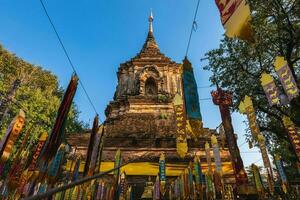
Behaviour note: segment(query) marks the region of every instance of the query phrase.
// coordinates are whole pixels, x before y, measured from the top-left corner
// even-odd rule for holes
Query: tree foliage
[[[18,112],[21,107],[26,113],[26,126],[24,131],[32,126],[32,134],[36,140],[42,132],[50,133],[52,127],[54,123],[59,106],[64,93],[63,89],[59,87],[58,81],[57,77],[50,72],[45,70],[38,66],[33,65],[24,61],[16,56],[6,51],[0,44],[0,91],[1,97],[0,102],[5,98],[14,81],[18,78],[21,82],[20,86],[17,89],[11,102],[8,106],[8,115],[5,116],[2,125],[1,135],[3,135],[9,123]],[[86,124],[79,120],[79,112],[75,104],[73,103],[72,108],[68,116],[68,120],[66,128],[66,132],[79,132],[86,128]]]
[[[237,111],[239,103],[243,99],[245,95],[251,96],[256,110],[257,118],[262,133],[267,139],[267,145],[271,154],[279,153],[282,157],[286,165],[294,167],[288,169],[296,169],[295,164],[296,158],[286,135],[281,118],[284,115],[290,116],[293,122],[300,128],[300,98],[295,99],[287,106],[274,106],[270,107],[268,103],[262,87],[260,84],[260,76],[262,72],[270,73],[275,79],[277,85],[283,94],[283,89],[275,72],[273,65],[276,56],[280,55],[285,57],[299,84],[300,77],[300,1],[288,0],[268,0],[264,1],[258,0],[248,0],[252,13],[251,26],[255,43],[250,43],[237,39],[231,39],[224,36],[219,47],[206,53],[206,58],[210,63],[203,68],[212,72],[211,81],[216,84],[232,92],[234,101],[233,110]],[[287,173],[291,175],[296,172],[291,170]],[[248,129],[248,139],[251,138]]]

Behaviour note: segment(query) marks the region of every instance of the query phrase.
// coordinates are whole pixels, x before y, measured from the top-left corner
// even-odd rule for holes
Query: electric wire
[[[43,10],[49,21],[53,30],[54,31],[57,38],[69,63],[71,67],[72,68],[74,73],[79,77],[79,76],[75,67],[70,57],[68,52],[67,51],[63,42],[49,14],[46,7],[43,2],[43,0],[39,0],[43,9]],[[99,115],[97,111],[96,108],[91,99],[82,81],[79,78],[79,83],[81,86],[91,106],[96,114],[96,115],[100,116]],[[99,119],[101,123],[101,119],[99,117]]]
[[[193,32],[195,29],[195,25],[197,25],[196,20],[197,15],[200,2],[200,0],[198,0],[196,8],[195,13],[192,24],[191,29],[191,30],[188,42],[185,56],[187,56],[189,49],[192,36]]]

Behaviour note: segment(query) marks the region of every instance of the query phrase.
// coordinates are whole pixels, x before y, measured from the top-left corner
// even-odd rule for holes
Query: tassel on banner
[[[177,139],[176,140],[176,144],[177,152],[181,158],[184,158],[186,154],[188,151],[187,141],[186,134],[186,123],[184,111],[184,106],[182,97],[178,94],[176,94],[173,100],[173,104],[175,113],[177,129],[177,133],[176,135]]]
[[[299,96],[299,90],[290,68],[288,65],[288,64],[284,57],[277,56],[275,61],[274,63],[275,69],[278,75],[282,85],[289,100],[290,101],[295,98]]]
[[[277,105],[281,104],[280,103],[280,93],[275,83],[273,78],[270,74],[264,73],[263,72],[260,79],[261,83],[261,84],[268,100],[270,106]]]
[[[252,32],[250,24],[251,18],[251,13],[250,8],[246,0],[215,0],[221,16],[221,20],[224,27],[226,36],[232,38],[237,37],[243,40],[246,40],[250,42],[253,42],[254,38],[253,40]]]

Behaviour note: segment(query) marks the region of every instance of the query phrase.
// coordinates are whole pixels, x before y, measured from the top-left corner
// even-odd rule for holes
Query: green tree
[[[59,87],[58,81],[57,77],[50,72],[45,70],[38,66],[33,65],[24,61],[16,56],[6,51],[0,44],[0,87],[1,101],[5,98],[8,91],[16,79],[20,79],[21,83],[15,93],[11,103],[7,106],[8,110],[8,115],[4,117],[2,124],[2,128],[0,136],[4,134],[8,125],[12,119],[18,112],[21,107],[26,113],[26,124],[24,131],[32,125],[32,135],[36,140],[42,132],[50,133],[55,120],[60,103],[64,93],[63,89]],[[79,110],[73,102],[72,108],[69,114],[66,129],[67,133],[80,132],[88,126],[85,123],[79,120]]]
[[[287,167],[289,177],[294,180],[296,176],[296,158],[286,135],[281,118],[284,115],[290,116],[293,122],[300,128],[300,98],[293,100],[289,106],[274,106],[270,107],[260,83],[260,75],[264,71],[273,75],[277,84],[283,93],[283,90],[274,69],[273,64],[276,56],[280,55],[285,57],[294,75],[299,84],[300,67],[299,69],[300,59],[300,1],[288,0],[268,0],[264,1],[256,0],[248,0],[249,4],[251,8],[252,14],[251,26],[255,43],[250,43],[236,39],[231,39],[224,36],[218,49],[212,50],[206,53],[206,58],[210,63],[203,68],[212,72],[211,81],[228,90],[233,93],[234,105],[233,110],[237,112],[240,101],[247,95],[252,97],[257,116],[257,119],[262,133],[266,138],[268,149],[272,154],[278,153],[282,156],[283,160]],[[252,138],[251,137],[248,129],[248,139]]]

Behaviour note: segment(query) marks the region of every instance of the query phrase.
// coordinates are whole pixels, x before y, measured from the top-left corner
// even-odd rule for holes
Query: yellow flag
[[[250,8],[246,1],[247,0],[215,0],[221,16],[221,20],[224,27],[226,31],[225,33],[229,38],[237,37],[244,40],[253,41],[253,37],[252,37],[250,24],[251,16]]]

